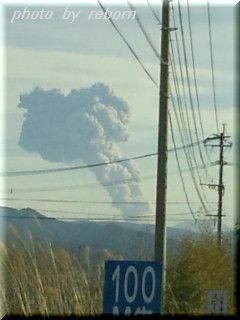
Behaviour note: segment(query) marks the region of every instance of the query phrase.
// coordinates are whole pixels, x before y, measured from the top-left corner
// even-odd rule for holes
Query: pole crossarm
[[[204,216],[211,217],[218,217],[217,213],[216,215],[211,214],[207,214]],[[221,215],[221,217],[226,217],[226,215]]]
[[[208,141],[217,140],[221,139],[221,134],[219,135],[214,134],[213,136],[212,134],[212,136],[205,139],[204,140],[203,142],[204,144],[208,142]],[[225,141],[225,139],[228,139],[232,137],[230,136],[224,136],[222,137]],[[228,143],[231,145],[232,145],[232,143]]]
[[[219,160],[213,163],[210,164],[214,166],[219,164],[219,179],[218,184],[205,183],[200,185],[204,185],[212,189],[216,189],[217,187],[218,195],[218,214],[216,215],[211,215],[207,214],[206,216],[213,216],[218,218],[218,222],[217,237],[218,245],[220,248],[222,241],[222,219],[225,215],[222,214],[223,208],[223,198],[225,190],[225,187],[223,181],[223,172],[224,166],[228,164],[228,162],[224,161],[224,149],[232,147],[232,142],[225,141],[232,137],[225,135],[225,126],[223,123],[223,129],[221,133],[219,134],[214,134],[203,141],[205,147],[218,148],[219,148]],[[215,141],[218,140],[220,144],[208,144],[208,142],[213,141]]]
[[[213,187],[224,188],[224,185],[214,184],[212,184],[200,183],[200,185],[208,186],[209,187]]]
[[[211,161],[210,166],[212,166],[220,165],[220,162],[218,161],[214,161],[216,162],[212,162]],[[223,165],[229,165],[229,162],[225,161],[223,161]]]
[[[216,147],[220,148],[222,146],[220,145],[205,145],[205,147],[213,147],[211,148]],[[231,149],[232,145],[233,144],[229,144],[227,145],[223,145],[224,149],[226,147],[230,147]]]

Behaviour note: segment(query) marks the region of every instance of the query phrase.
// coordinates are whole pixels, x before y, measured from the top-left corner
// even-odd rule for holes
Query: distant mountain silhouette
[[[89,246],[95,253],[105,249],[110,251],[115,254],[120,255],[127,259],[152,259],[154,250],[154,235],[155,229],[154,225],[141,224],[125,222],[105,222],[79,221],[63,221],[53,218],[49,218],[30,208],[21,209],[17,209],[6,207],[0,207],[0,215],[5,223],[5,240],[10,243],[30,245],[30,239],[43,243],[50,243],[55,246],[60,246],[76,253],[83,248]],[[186,230],[182,228],[167,228],[167,253],[176,252],[179,244],[179,240],[182,236],[192,232],[192,230]]]
[[[215,226],[207,219],[203,219],[202,218],[201,223],[196,224],[194,221],[182,222],[178,223],[175,227],[176,229],[180,229],[186,231],[198,232],[202,229],[200,228],[211,228],[212,231],[215,232],[217,231],[217,224],[216,222]],[[225,224],[222,224],[222,228],[223,232],[229,232],[233,230],[227,225]]]

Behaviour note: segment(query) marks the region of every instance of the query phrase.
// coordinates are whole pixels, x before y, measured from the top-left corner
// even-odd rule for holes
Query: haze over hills
[[[183,222],[179,222],[175,227],[176,229],[183,230],[190,230],[193,232],[199,232],[199,226],[192,221]],[[232,230],[232,228],[228,225],[223,223],[222,226],[223,233],[224,232],[231,232]],[[208,227],[209,225],[209,220],[207,219],[201,221],[201,226],[204,227]],[[212,223],[211,226],[213,231],[217,231],[217,220],[214,227]]]
[[[23,243],[28,246],[31,238],[35,241],[43,243],[50,243],[55,246],[60,246],[76,253],[82,248],[89,247],[96,253],[102,250],[108,250],[116,254],[121,255],[127,259],[150,259],[153,257],[154,239],[154,225],[140,224],[128,222],[115,222],[77,221],[63,221],[53,218],[49,218],[30,208],[22,209],[17,209],[5,207],[0,207],[0,215],[5,223],[6,237],[6,241],[12,243],[19,244]],[[180,237],[192,232],[192,229],[176,228],[167,228],[167,253],[174,252],[177,248],[179,243]]]

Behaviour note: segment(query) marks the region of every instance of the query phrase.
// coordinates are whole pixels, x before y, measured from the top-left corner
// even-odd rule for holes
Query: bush
[[[209,289],[225,289],[228,291],[229,303],[229,313],[234,314],[234,253],[232,247],[232,243],[229,239],[224,238],[221,248],[217,247],[216,236],[208,232],[203,232],[199,238],[191,236],[183,238],[179,247],[178,253],[169,259],[167,269],[167,275],[166,286],[167,292],[166,313],[173,313],[202,314],[206,313],[207,303],[207,293]]]

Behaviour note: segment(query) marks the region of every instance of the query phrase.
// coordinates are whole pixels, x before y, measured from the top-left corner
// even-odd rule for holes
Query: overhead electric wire
[[[42,213],[40,212],[53,213],[60,213],[76,215],[84,215],[83,219],[84,218],[88,218],[89,219],[94,218],[99,216],[102,218],[119,218],[115,216],[118,213],[108,213],[110,214],[104,213],[95,212],[81,211],[83,212],[78,211],[64,210],[60,210],[54,209],[56,210],[51,209],[35,208],[30,208],[33,210]],[[138,219],[150,218],[155,217],[155,214],[152,214],[136,215],[129,214],[124,217],[126,218],[133,218]],[[189,214],[189,212],[171,212],[169,213],[168,213],[171,217],[174,216],[184,216]],[[195,214],[200,214],[199,210],[192,213]],[[217,210],[213,210],[210,212],[217,212]]]
[[[114,218],[116,219],[108,218],[88,218],[70,217],[49,217],[41,216],[43,217],[38,217],[32,216],[34,217],[28,216],[1,216],[0,214],[0,218],[11,219],[20,219],[29,220],[27,219],[36,220],[58,220],[77,221],[111,221],[109,222],[115,221],[119,221],[117,222],[123,221],[121,222],[128,221],[139,221],[139,219],[131,218]],[[142,222],[145,220],[142,220],[140,221]],[[150,220],[146,220],[145,219],[146,222]]]
[[[208,20],[209,38],[210,53],[211,69],[212,80],[213,98],[214,106],[215,118],[216,122],[217,134],[219,134],[219,128],[218,113],[217,108],[216,93],[215,82],[214,67],[213,54],[212,35],[211,20],[210,11],[210,7],[209,0],[207,0],[207,12]]]
[[[178,62],[180,71],[180,76],[183,93],[183,96],[184,108],[186,116],[187,126],[186,133],[188,128],[188,133],[191,143],[193,142],[192,132],[191,131],[190,120],[188,112],[187,101],[187,96],[185,88],[185,82],[183,72],[182,61],[180,47],[178,36],[177,32],[174,32],[176,45],[177,51]],[[173,63],[174,68],[173,73],[176,68],[175,66],[176,64],[175,60],[173,47],[172,42],[170,42],[170,46]],[[176,28],[176,23],[174,9],[173,4],[172,6],[172,11],[173,23],[173,27]],[[198,165],[197,162],[196,153],[195,155],[195,151],[192,147],[191,153],[192,152],[193,159],[196,166]],[[177,72],[175,72],[176,74],[176,81],[178,82]],[[180,100],[181,98],[181,94],[179,92],[178,96]]]
[[[198,90],[197,78],[196,71],[196,67],[194,50],[192,28],[191,20],[191,16],[190,9],[189,0],[187,0],[187,4],[188,22],[189,32],[190,40],[191,54],[193,70],[194,84],[196,97],[198,112],[199,119],[202,137],[203,141],[205,139],[205,135],[203,126],[203,122],[200,108],[200,104]],[[208,161],[210,161],[210,157],[207,148],[205,148]]]
[[[124,222],[125,221],[148,222],[154,221],[155,214],[135,215],[128,215],[120,217],[116,217],[116,215],[111,213],[112,214],[103,214],[98,212],[96,213],[73,211],[57,210],[37,208],[31,209],[31,213],[27,212],[25,213],[26,209],[20,209],[16,208],[16,210],[24,211],[18,214],[12,214],[14,213],[7,214],[1,211],[0,217],[7,220],[10,219],[41,220],[46,220],[50,221],[55,220],[81,221],[112,221]],[[189,214],[189,212],[173,212],[169,214],[167,221],[175,220],[186,220],[179,217],[181,216],[185,216]],[[51,217],[43,215],[38,215],[33,213],[32,211],[37,213],[44,212],[48,213],[49,212],[59,213],[72,214],[77,215],[74,217],[70,216],[70,217],[55,216]],[[197,211],[191,213],[199,215],[201,213],[198,211]],[[218,210],[213,210],[210,212],[215,212]],[[84,215],[86,216],[79,217],[79,215]],[[24,214],[28,214],[29,215],[24,215]]]
[[[155,214],[133,215],[126,215],[119,217],[112,213],[110,214],[103,213],[83,212],[75,211],[57,210],[37,208],[31,209],[31,212],[28,212],[27,209],[21,209],[15,208],[22,213],[16,214],[11,213],[7,214],[1,211],[0,218],[11,219],[22,219],[45,220],[51,220],[49,221],[55,220],[84,221],[126,221],[149,222],[152,220],[154,220]],[[33,213],[33,211],[37,213],[44,212],[48,213],[52,212],[57,213],[72,214],[77,216],[74,217],[70,216],[70,217],[55,216],[51,217],[43,215],[38,215]],[[185,216],[189,214],[189,212],[172,212],[168,218],[168,221],[173,219],[178,220],[175,218],[179,217],[182,221],[183,219],[179,216]],[[191,213],[199,215],[201,213],[198,211],[197,211]],[[210,212],[215,212],[218,210],[214,210]],[[78,215],[85,215],[81,217]],[[27,211],[26,213],[23,211]]]
[[[104,218],[105,217],[117,217],[112,212],[111,214],[101,213],[97,212],[97,213],[85,211],[76,211],[66,210],[48,209],[38,208],[34,208],[32,209],[39,212],[43,211],[42,212],[61,213],[76,215],[84,215],[89,217],[90,215],[95,216],[99,216]],[[129,215],[128,217],[130,217]]]
[[[57,191],[68,190],[68,191],[73,190],[97,187],[110,187],[113,185],[120,184],[124,184],[129,182],[133,182],[136,180],[130,179],[126,179],[124,180],[120,180],[114,181],[109,183],[101,184],[98,182],[85,184],[75,185],[70,185],[64,186],[54,187],[27,188],[16,189],[11,187],[11,188],[6,191],[5,193],[15,194],[19,194],[41,192]],[[150,176],[145,176],[141,178],[141,182],[143,180],[150,180],[155,179],[158,177],[155,175],[148,175]],[[196,170],[196,166],[191,169],[190,168],[184,169],[182,169],[182,173],[184,173],[188,172],[193,169]],[[174,172],[169,172],[168,175],[174,174],[178,174],[178,170]],[[218,160],[216,163],[212,163],[211,166],[215,166],[218,165]],[[200,166],[198,168],[202,169],[204,168]],[[228,164],[231,165],[238,165],[236,164]]]
[[[16,216],[1,216],[0,214],[0,219],[13,220],[23,219],[24,220],[42,220],[55,221],[53,220],[62,221],[60,220],[67,221],[76,221],[89,222],[93,221],[100,222],[126,222],[126,221],[146,223],[155,221],[154,219],[152,220],[147,219],[139,221],[139,218],[117,218],[113,219],[105,218],[88,218],[68,217],[48,217],[42,216],[44,217]],[[188,219],[178,218],[171,218],[166,220],[169,222],[174,221],[191,221]]]
[[[181,8],[180,4],[180,0],[178,0],[178,9],[179,17],[180,27],[182,42],[183,53],[185,64],[185,69],[188,87],[189,96],[192,116],[194,126],[195,130],[195,134],[197,138],[198,141],[199,139],[199,137],[197,123],[195,114],[193,101],[191,89],[189,73],[188,65],[188,61],[187,56],[185,39],[183,25]],[[203,157],[201,148],[200,147],[198,148],[201,161],[204,166],[205,163]]]
[[[118,163],[134,160],[137,160],[151,157],[156,156],[159,154],[155,152],[156,153],[151,153],[138,156],[135,156],[130,158],[118,159],[113,161],[97,163],[71,167],[56,168],[46,169],[33,170],[15,171],[4,172],[0,173],[0,176],[14,176],[31,175],[40,174],[53,173],[67,171],[77,170],[103,166]],[[189,144],[187,147],[191,147],[196,146],[204,141],[198,141],[193,143]],[[185,148],[186,146],[181,146],[176,148],[178,148],[178,150]],[[174,148],[172,148],[167,151],[170,152],[174,151]]]
[[[185,120],[183,115],[181,111],[181,105],[182,107],[181,101],[181,97],[179,93],[179,87],[178,83],[176,70],[175,65],[172,60],[171,56],[170,55],[170,60],[171,66],[173,70],[173,77],[177,100],[180,117],[182,123],[183,129],[187,130],[186,129]],[[190,154],[186,148],[184,151],[188,165],[189,167],[193,182],[199,198],[203,206],[205,211],[207,212],[206,206],[205,205],[198,187],[198,184],[194,175],[193,170],[193,166]],[[178,118],[176,110],[174,101],[172,95],[171,96],[173,107],[173,108],[179,131],[182,144],[184,145],[184,140],[183,135],[181,129],[179,118]],[[203,197],[206,203],[208,203],[208,201],[205,194],[203,189]],[[173,48],[171,42],[171,49],[173,58],[174,60],[174,53]],[[193,158],[196,165],[196,160],[194,156]],[[198,176],[200,181],[200,176],[198,171]],[[174,23],[175,25],[175,21],[174,19]],[[180,55],[179,53],[179,57],[180,59]],[[204,163],[204,167],[206,166]]]
[[[175,60],[173,46],[171,41],[171,45],[170,47],[171,51],[170,58],[170,64],[172,69],[173,81],[176,95],[178,108],[180,117],[181,125],[182,123],[183,132],[185,133],[187,140],[188,143],[192,141],[191,138],[191,131],[190,126],[188,129],[187,127],[183,111],[182,101],[180,93],[178,77],[175,65]],[[190,151],[192,151],[193,160],[195,164],[195,165],[198,169],[198,164],[197,162],[195,153],[193,148],[188,152],[189,160],[192,161]],[[200,174],[198,170],[197,169],[198,179],[201,180]],[[186,111],[187,113],[187,109],[186,107]],[[184,138],[183,141],[184,143]]]
[[[147,154],[133,157],[129,158],[119,159],[107,162],[105,162],[90,164],[78,166],[70,167],[57,168],[34,170],[19,171],[15,171],[3,173],[0,174],[3,175],[12,176],[27,175],[42,174],[49,173],[53,173],[57,172],[68,171],[84,169],[95,167],[99,167],[112,164],[126,162],[126,161],[142,159],[158,155],[155,153],[150,153],[152,154]]]
[[[200,191],[198,187],[198,183],[197,183],[195,175],[193,174],[193,170],[190,170],[191,175],[194,185],[196,191],[200,201],[203,207],[205,212],[207,212],[209,211],[206,206],[203,199]],[[172,94],[171,95],[171,99],[173,107],[174,114],[176,119],[180,136],[182,142],[184,145],[184,141],[183,137],[179,120],[176,110],[174,100]],[[189,168],[193,169],[192,168],[192,164],[187,154],[186,149],[185,151],[186,161],[187,161]]]
[[[174,106],[175,106],[173,99],[173,97],[171,96],[173,104],[175,116],[177,121],[178,127],[180,134],[182,144],[184,144],[184,140],[182,131],[181,130],[180,122],[181,120],[181,122],[183,129],[183,133],[185,130],[187,139],[189,142],[190,134],[187,134],[187,130],[184,116],[182,110],[182,101],[180,93],[178,78],[177,72],[176,71],[174,54],[172,42],[170,47],[171,51],[170,59],[170,63],[172,70],[173,79],[177,102],[178,110],[179,110],[180,120],[178,119],[176,111]],[[197,191],[198,187],[195,181],[195,176],[194,176],[192,160],[190,152],[185,147],[184,151],[186,158],[191,174],[196,189]],[[208,202],[208,201],[203,188],[203,197],[206,203]],[[201,178],[198,169],[197,172],[199,180],[201,180]],[[196,165],[197,166],[196,160],[193,152],[193,158]],[[203,167],[204,167],[205,170],[205,164]],[[199,191],[196,192],[199,194]]]
[[[188,142],[189,140],[189,135],[188,137],[185,120],[182,110],[182,101],[181,96],[179,90],[179,86],[178,77],[175,66],[174,60],[174,54],[172,44],[171,42],[171,48],[172,58],[170,54],[170,63],[172,68],[172,72],[174,85],[176,96],[177,104],[179,112],[180,117],[180,121],[179,120],[176,113],[175,107],[174,106],[174,111],[178,126],[182,143],[183,144],[184,142],[183,133],[182,134],[180,123],[181,122],[183,128],[183,132],[184,132],[186,131],[186,135]],[[184,151],[189,168],[189,172],[190,170],[191,174],[195,187],[197,186],[195,182],[195,177],[193,177],[194,173],[193,171],[194,169],[190,152],[186,147]],[[204,190],[202,187],[202,194],[205,202],[208,203],[208,201]],[[201,180],[201,179],[199,171],[198,169],[197,172],[199,180]],[[196,161],[194,157],[193,158],[196,165]],[[173,101],[173,106],[175,105]],[[203,167],[205,170],[205,165]],[[173,100],[173,97],[171,97],[172,99]]]
[[[172,70],[173,79],[175,91],[176,92],[177,102],[180,118],[182,124],[183,130],[185,133],[188,141],[192,141],[190,124],[188,130],[185,122],[185,118],[183,113],[182,110],[182,101],[180,93],[178,78],[176,69],[175,64],[175,60],[173,46],[171,39],[170,41],[170,63]],[[193,173],[192,171],[193,167],[191,157],[190,150],[185,149],[184,151],[185,155],[194,184],[196,186],[195,181],[194,183]],[[172,96],[171,94],[171,99],[173,106],[173,108],[178,125],[179,130],[182,143],[184,144],[184,140],[183,135],[181,131],[181,127],[176,112],[174,101]],[[178,47],[178,51],[179,63],[180,68],[182,77],[182,83],[184,92],[185,94],[184,85],[184,81],[182,69],[181,64],[181,59],[179,47],[179,44],[177,43]],[[180,161],[179,161],[177,152],[175,152],[176,159],[178,164],[179,172],[182,182],[183,186],[184,185],[184,181],[182,175],[182,171],[180,165]],[[196,165],[197,165],[197,163],[195,155],[194,150],[192,150],[194,160]],[[186,95],[184,95],[185,101],[186,112],[188,115],[187,111],[186,102]],[[172,133],[172,140],[175,140],[173,132]],[[185,187],[185,196],[187,199],[187,193]],[[196,223],[196,221],[194,215],[192,214],[193,217]],[[178,40],[177,36],[175,31],[176,39],[177,40]],[[170,125],[172,128],[172,122],[171,120]],[[174,27],[176,27],[175,23],[175,19],[174,22]],[[189,205],[189,207],[191,213],[191,208]],[[198,171],[199,180],[200,176]]]
[[[186,199],[189,210],[195,222],[196,222],[196,218],[195,217],[192,209],[190,203],[186,188],[184,180],[182,175],[180,163],[178,156],[178,154],[176,150],[175,151],[175,155],[179,172],[179,174],[182,184],[183,191]],[[176,145],[173,129],[171,117],[170,111],[169,113],[169,118],[170,128],[172,139],[174,146]]]
[[[188,150],[185,150],[185,155],[187,163],[189,167],[189,169],[193,183],[199,198],[206,212],[210,210],[205,208],[205,203],[209,205],[210,204],[205,193],[204,189],[202,189],[202,194],[200,191],[196,178],[194,174],[194,168],[193,166],[191,157]],[[177,121],[177,124],[179,129],[181,140],[184,140],[183,135],[181,131],[181,128],[178,116],[176,110],[174,110],[175,117]],[[174,105],[174,102],[173,103]],[[182,170],[181,171],[182,173]]]
[[[156,57],[159,58],[160,58],[160,55],[149,35],[145,29],[138,15],[136,10],[132,4],[127,0],[128,6],[129,4],[130,9],[136,13],[135,18],[136,21],[146,40],[153,51]]]
[[[67,214],[78,215],[84,215],[86,216],[82,218],[86,218],[90,219],[100,216],[100,218],[117,218],[116,215],[118,213],[108,213],[110,214],[104,213],[103,213],[95,212],[97,213],[85,211],[79,212],[80,211],[62,210],[45,209],[39,208],[32,209],[38,212],[42,212],[61,213]],[[149,215],[126,215],[125,218],[130,218],[130,219],[134,218],[137,219],[146,218],[150,218],[155,215],[151,214],[147,214]],[[121,220],[121,217],[120,218]]]
[[[99,5],[105,14],[107,14],[108,19],[121,38],[124,42],[133,55],[140,65],[149,78],[154,84],[157,88],[158,87],[158,83],[157,83],[149,72],[144,65],[134,50],[125,37],[114,22],[113,21],[107,12],[105,8],[99,0],[97,0]]]
[[[96,182],[85,184],[64,186],[52,187],[24,188],[10,188],[4,193],[16,194],[33,193],[44,192],[57,191],[68,190],[66,191],[74,190],[98,187],[110,187],[114,185],[121,184],[125,184],[134,182],[138,182],[136,180],[132,179],[124,179],[122,180],[118,180],[107,183],[102,183]],[[147,176],[141,177],[140,181],[145,180],[150,180],[155,179],[158,177],[155,175],[151,175]],[[182,169],[182,173],[186,173],[190,171],[189,167],[184,169]],[[178,174],[178,170],[173,172],[168,172],[168,175],[177,174]],[[199,168],[193,167],[193,170],[200,169],[205,169],[201,166],[197,167]]]
[[[154,201],[98,201],[90,200],[92,201],[86,200],[75,200],[55,199],[30,199],[10,198],[1,198],[0,200],[3,201],[24,201],[35,202],[64,203],[73,203],[90,204],[94,204],[113,205],[117,204],[120,205],[141,205],[152,204],[156,204],[156,202]],[[170,201],[166,203],[169,204],[179,205],[181,204],[184,205],[187,203],[184,201]],[[192,201],[191,200],[191,204],[200,204],[200,202]],[[211,202],[215,204],[217,203],[215,202]]]
[[[187,8],[188,20],[188,24],[190,40],[191,55],[193,71],[194,84],[196,97],[198,112],[199,119],[202,137],[203,141],[205,138],[205,136],[203,126],[202,118],[200,109],[200,105],[198,91],[198,87],[196,73],[196,68],[194,51],[193,40],[192,31],[191,20],[191,16],[190,9],[189,0],[187,0]]]
[[[152,6],[149,1],[150,0],[147,0],[147,3],[153,15],[157,21],[160,26],[161,24],[161,22],[157,14]]]
[[[10,198],[1,198],[0,200],[5,201],[20,201],[39,202],[59,203],[79,203],[84,204],[82,203],[89,204],[108,204],[128,205],[145,205],[151,203],[155,204],[154,203],[156,202],[140,201],[98,201],[90,200],[92,201],[78,200],[74,200],[54,199],[30,199]]]
[[[183,90],[183,100],[184,104],[183,105],[182,98],[180,92],[177,72],[176,69],[176,65],[175,58],[172,41],[170,43],[171,54],[170,55],[170,61],[173,71],[173,77],[177,100],[178,109],[179,109],[180,118],[183,128],[186,132],[186,136],[188,137],[189,136],[190,141],[193,141],[188,113],[187,106],[187,101],[185,89],[185,84],[182,67],[182,62],[179,43],[177,32],[174,32],[175,36],[175,40],[177,49],[177,53],[180,72],[180,77]],[[195,151],[192,147],[191,151],[195,165],[195,167],[199,167],[198,166],[196,158]],[[194,168],[192,163],[191,156],[190,152],[186,150],[189,155],[189,160],[187,160],[190,166],[189,168],[191,172],[193,168]],[[174,11],[173,4],[172,6],[172,11],[174,26],[174,28],[176,28],[176,24]],[[201,186],[204,200],[209,204],[202,185]],[[187,125],[186,127],[185,119],[184,115],[182,111],[183,106],[184,105],[185,109],[186,117],[187,121]],[[197,170],[198,178],[200,182],[202,180],[201,179],[199,171]],[[206,166],[204,163],[203,167],[207,177]],[[193,171],[191,175],[195,174],[193,173]],[[211,166],[211,164],[207,165]],[[191,178],[195,179],[194,177]]]

